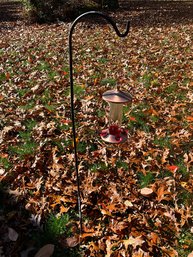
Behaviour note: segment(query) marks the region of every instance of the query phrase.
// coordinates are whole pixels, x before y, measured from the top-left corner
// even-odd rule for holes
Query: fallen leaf
[[[161,159],[161,160],[163,164],[168,161],[167,160],[169,154],[169,150],[170,149],[166,148],[163,153],[163,155]]]
[[[8,236],[11,241],[17,241],[19,235],[18,234],[15,230],[9,227],[8,230]]]
[[[89,244],[89,248],[93,250],[91,251],[99,251],[100,250],[99,246],[94,242],[92,240]]]
[[[81,238],[92,237],[96,235],[96,234],[97,233],[93,232],[88,233],[90,232],[86,233],[83,233],[81,236]]]
[[[178,166],[172,165],[171,166],[167,166],[167,169],[172,172],[174,173],[178,170]]]
[[[38,251],[34,257],[48,257],[52,256],[52,255],[54,252],[54,247],[56,247],[52,244],[48,244],[44,246]]]
[[[146,188],[142,188],[140,191],[141,195],[146,196],[150,196],[153,192],[154,191],[150,188],[144,187]]]
[[[147,256],[147,257],[150,255],[144,255],[144,251],[140,249],[141,250],[135,251],[137,252],[132,253],[132,257],[143,257]]]
[[[158,234],[153,232],[151,232],[151,243],[154,245],[156,245],[158,240]]]
[[[187,116],[186,119],[188,122],[193,122],[193,116]]]
[[[158,113],[155,109],[151,108],[144,113],[146,113],[151,115],[158,116]]]
[[[6,75],[6,79],[9,80],[10,78],[11,77],[9,72],[7,72]]]
[[[162,184],[160,184],[158,188],[156,194],[157,192],[157,198],[158,202],[163,201],[161,200],[166,200],[170,199],[169,195],[171,195],[171,192],[167,190],[166,185]]]
[[[77,246],[80,242],[80,237],[78,236],[72,236],[74,237],[65,238],[64,240],[62,239],[60,240],[62,245],[65,247],[73,248],[73,247]]]
[[[129,116],[129,119],[132,121],[136,121],[136,118],[132,116]]]
[[[1,168],[0,169],[0,175],[3,175],[5,173],[5,169]]]
[[[135,248],[134,249],[138,246],[141,246],[143,244],[144,240],[141,239],[141,236],[135,237],[135,238],[132,236],[130,236],[129,239],[125,240],[122,241],[126,249],[127,249],[129,245],[131,245]]]
[[[104,216],[105,215],[111,216],[112,212],[117,210],[117,208],[115,204],[110,204],[106,206],[104,205],[102,206],[104,206],[102,210],[101,208],[101,212]]]
[[[110,257],[113,251],[113,248],[116,247],[117,247],[117,243],[115,243],[117,242],[113,243],[110,237],[106,240],[106,253],[105,257]]]
[[[70,207],[66,207],[62,205],[60,208],[60,213],[65,213],[69,211]]]
[[[169,249],[165,247],[161,247],[161,248],[163,251],[164,252],[168,255],[167,256],[173,257],[177,257],[178,255],[177,251],[175,249],[171,248]]]
[[[193,251],[187,256],[189,257],[193,257]]]
[[[133,205],[131,201],[127,200],[124,202],[125,206],[129,207],[133,207]]]

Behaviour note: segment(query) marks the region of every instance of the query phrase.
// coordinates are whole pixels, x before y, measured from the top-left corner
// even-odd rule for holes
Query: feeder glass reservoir
[[[115,103],[111,103],[113,102],[109,103],[110,107],[109,120],[111,124],[115,123],[121,125],[122,121],[123,111],[123,105],[118,103],[119,104]]]
[[[118,89],[112,90],[110,90],[103,93],[103,100],[104,100],[109,103],[110,108],[109,117],[109,127],[101,131],[101,136],[102,140],[108,143],[122,143],[126,141],[127,139],[127,132],[125,129],[121,128],[123,113],[123,105],[129,103],[127,102],[131,102],[132,98],[130,94],[122,91],[117,88]]]

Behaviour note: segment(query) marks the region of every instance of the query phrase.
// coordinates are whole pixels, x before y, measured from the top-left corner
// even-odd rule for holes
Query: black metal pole
[[[86,16],[93,15],[100,16],[108,21],[112,26],[119,37],[125,37],[129,34],[130,23],[129,20],[126,27],[126,31],[124,33],[120,33],[115,22],[107,15],[101,12],[97,11],[90,11],[81,15],[75,19],[70,28],[69,35],[69,42],[68,40],[69,46],[69,61],[70,75],[71,105],[71,109],[72,127],[73,135],[74,153],[75,167],[77,182],[77,186],[78,196],[77,194],[78,202],[78,206],[80,225],[80,234],[82,234],[82,219],[81,204],[80,183],[79,173],[78,164],[77,148],[76,135],[75,119],[74,104],[74,93],[73,72],[73,56],[72,41],[72,37],[74,29],[76,25],[80,20]]]

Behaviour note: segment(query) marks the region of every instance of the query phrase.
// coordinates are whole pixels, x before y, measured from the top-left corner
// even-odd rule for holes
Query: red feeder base
[[[117,125],[111,125],[108,129],[102,130],[102,133],[101,131],[100,135],[103,141],[107,142],[108,143],[122,143],[126,141],[127,139],[127,131],[125,129],[117,127],[119,126]]]

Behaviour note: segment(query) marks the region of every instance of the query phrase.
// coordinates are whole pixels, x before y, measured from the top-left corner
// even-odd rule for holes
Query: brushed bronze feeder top
[[[115,103],[122,104],[127,103],[132,101],[132,97],[128,92],[122,91],[118,89],[113,89],[115,90],[109,90],[103,93],[102,97],[103,99],[104,100],[111,103]]]

